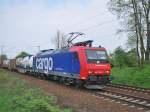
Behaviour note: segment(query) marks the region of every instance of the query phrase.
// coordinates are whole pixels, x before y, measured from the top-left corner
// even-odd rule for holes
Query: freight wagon
[[[11,70],[16,70],[16,59],[10,59],[8,65],[8,69]]]

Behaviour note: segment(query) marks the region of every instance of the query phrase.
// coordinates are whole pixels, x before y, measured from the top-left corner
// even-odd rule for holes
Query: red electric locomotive
[[[108,56],[106,52],[106,49],[100,46],[98,47],[92,47],[92,40],[88,40],[88,41],[81,42],[74,44],[73,45],[73,46],[69,48],[69,51],[74,52],[76,52],[78,56],[80,63],[80,81],[85,84],[106,84],[110,82],[111,67],[109,62],[108,60]],[[77,35],[82,35],[82,33],[80,33]]]

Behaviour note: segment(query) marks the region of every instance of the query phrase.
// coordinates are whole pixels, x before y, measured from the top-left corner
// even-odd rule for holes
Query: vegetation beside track
[[[115,67],[112,69],[112,73],[115,78],[112,82],[112,83],[119,84],[124,84],[133,86],[145,88],[149,88],[150,90],[150,65],[144,65],[146,66],[142,69],[134,67],[124,67],[120,69],[120,68]]]
[[[0,112],[37,112],[71,112],[71,110],[69,109],[63,109],[58,106],[55,102],[54,97],[45,95],[41,90],[35,87],[31,87],[31,85],[29,85],[24,81],[18,78],[14,75],[4,70],[0,69]]]

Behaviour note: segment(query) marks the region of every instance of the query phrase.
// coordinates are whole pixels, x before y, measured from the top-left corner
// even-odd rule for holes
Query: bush
[[[12,100],[12,107],[15,111],[16,112],[51,112],[50,107],[51,107],[50,105],[52,101],[52,97],[44,96],[44,94],[42,95],[43,94],[38,94],[36,93],[36,96],[34,93],[37,92],[37,90],[28,90],[22,95],[18,96],[14,96]]]
[[[14,111],[15,109],[15,112],[64,112],[62,111],[66,112],[66,109],[67,111],[68,112],[72,111],[69,109],[67,110],[66,108],[65,110],[61,109],[57,106],[56,105],[54,102],[54,98],[51,96],[46,96],[40,91],[42,90],[37,89],[33,88],[35,89],[31,88],[33,89],[26,90],[22,92],[19,96],[14,96],[12,100],[11,106]]]
[[[110,64],[115,66],[116,67],[122,68],[125,67],[136,67],[137,65],[136,55],[134,54],[136,54],[135,49],[131,49],[131,50],[127,52],[126,53],[124,49],[121,48],[123,47],[118,47],[118,49],[117,47],[112,55],[111,53],[111,57],[113,57],[109,60]]]
[[[3,70],[0,70],[0,112],[71,112],[71,110],[69,109],[63,109],[58,106],[57,105],[55,102],[54,97],[45,95],[43,91],[35,87],[31,87],[31,85],[29,85],[24,81],[18,78],[16,78],[16,76],[11,74],[10,76],[10,73]]]
[[[122,84],[126,84],[128,85],[141,87],[146,88],[150,88],[150,65],[146,65],[143,69],[139,69],[134,67],[125,67],[121,69],[117,68],[113,68],[112,71],[112,75],[116,78],[111,82],[113,83]]]

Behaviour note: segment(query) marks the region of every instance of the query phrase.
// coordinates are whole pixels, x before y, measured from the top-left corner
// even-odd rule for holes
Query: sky
[[[106,48],[108,52],[112,52],[115,48],[121,45],[125,45],[126,37],[122,35],[118,35],[116,32],[120,27],[119,21],[117,20],[116,15],[113,15],[108,9],[108,4],[109,0],[0,0],[0,46],[4,46],[3,51],[9,58],[15,57],[19,52],[24,51],[29,53],[34,54],[38,52],[38,46],[40,46],[40,49],[49,49],[54,48],[54,44],[51,41],[56,35],[57,30],[59,30],[65,34],[72,32],[82,32],[87,35],[84,37],[77,38],[76,41],[90,40],[94,40],[94,46],[98,46],[100,45]]]

